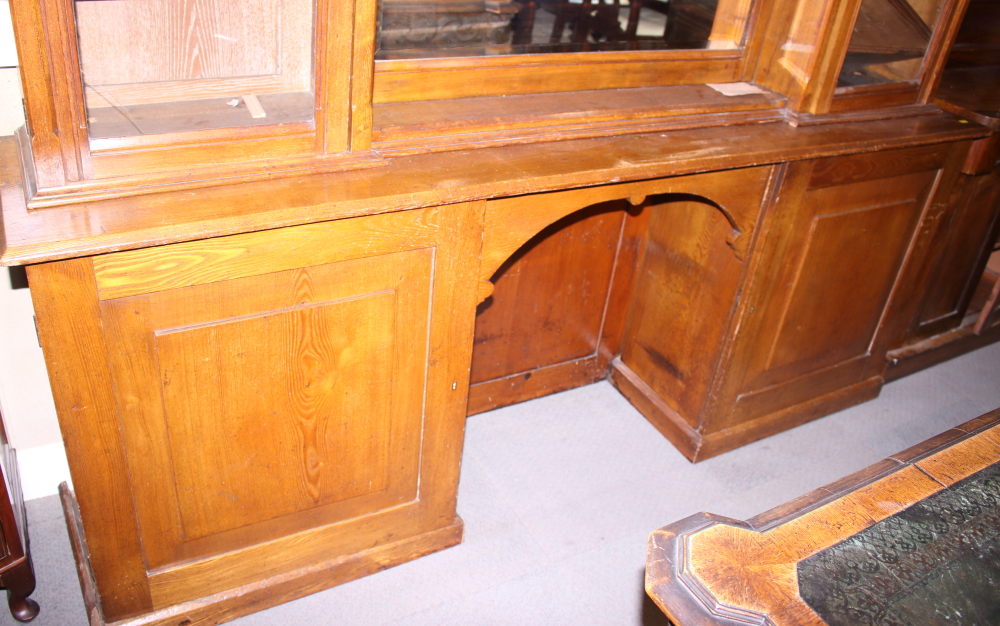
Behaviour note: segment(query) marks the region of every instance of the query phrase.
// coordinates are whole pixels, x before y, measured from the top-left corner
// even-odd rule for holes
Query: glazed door
[[[162,608],[324,562],[351,557],[384,545],[459,524],[454,509],[472,343],[482,204],[467,204],[288,228],[94,257],[90,309],[98,315],[106,358],[106,394],[112,394],[117,428],[93,435],[112,447],[119,432],[125,466],[102,471],[79,460],[86,452],[72,432],[89,426],[77,423],[72,407],[59,409],[89,547],[100,555],[92,564],[108,622],[130,612]],[[147,605],[116,613],[115,588],[123,579],[133,581]],[[33,269],[33,283],[54,285],[55,264]],[[100,516],[101,501],[111,501],[124,522]],[[41,320],[52,313],[39,306],[42,330],[70,320]],[[129,559],[106,559],[108,544]],[[54,386],[84,382],[54,380]]]

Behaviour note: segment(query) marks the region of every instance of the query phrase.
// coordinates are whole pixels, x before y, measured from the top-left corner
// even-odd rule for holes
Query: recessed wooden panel
[[[313,3],[309,0],[251,0],[235,3],[216,0],[118,0],[114,2],[75,2],[82,75],[88,107],[119,107],[133,104],[284,91],[303,91],[311,89],[310,60]],[[223,79],[229,91],[221,93],[216,79]]]
[[[800,202],[783,204],[778,227],[789,229],[783,250],[776,248],[774,275],[762,279],[773,291],[771,298],[756,305],[763,317],[761,333],[753,339],[759,347],[750,370],[755,372],[744,392],[761,389],[826,369],[831,385],[853,384],[864,367],[869,350],[936,173],[931,171],[805,191]],[[842,380],[846,373],[829,370],[840,364],[859,371]],[[822,385],[812,388],[812,394],[827,389]]]
[[[916,208],[916,198],[909,201],[826,215],[812,219],[806,250],[777,335],[768,365],[769,370],[784,367],[806,360],[814,367],[821,368],[866,353],[902,258],[901,245],[907,236],[907,227]],[[838,260],[847,239],[853,241],[849,263]],[[822,204],[826,199],[817,197],[810,200]]]
[[[909,328],[905,343],[910,343],[958,327],[969,308],[980,280],[985,262],[991,248],[989,239],[1000,227],[1000,175],[993,173],[982,176],[962,176],[961,194],[957,194],[932,253],[933,268],[916,315]]]
[[[83,2],[75,4],[85,80],[94,85],[200,78],[216,78],[237,75],[254,76],[277,73],[279,69],[278,51],[280,2],[276,0],[253,0],[237,3],[214,0],[123,0],[109,3]],[[128,57],[119,56],[127,47]]]
[[[248,547],[292,533],[376,512],[416,498],[424,389],[432,249],[422,249],[246,277],[104,301],[101,310],[110,338],[112,368],[147,567],[151,569]]]
[[[355,299],[298,306],[287,311],[157,333],[156,340],[167,429],[178,494],[179,511],[185,540],[196,539],[384,489],[388,480],[389,405],[394,347],[394,294],[389,291]],[[260,372],[268,374],[266,384],[247,386]]]

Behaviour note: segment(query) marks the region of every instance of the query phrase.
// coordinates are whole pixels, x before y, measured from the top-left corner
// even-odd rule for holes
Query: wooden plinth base
[[[90,568],[75,496],[64,482],[60,487],[60,495],[86,606],[91,626],[207,626],[221,623],[311,594],[406,562],[461,543],[463,534],[463,522],[458,518],[449,526],[417,536],[332,560],[321,562],[253,583],[128,619],[110,623],[103,621],[97,601],[96,589]]]
[[[960,327],[911,345],[889,352],[887,356],[888,363],[885,375],[886,382],[898,379],[993,343],[1000,341],[1000,324],[995,325],[978,334],[974,332],[976,316],[969,316]]]
[[[608,362],[606,358],[594,355],[572,361],[471,385],[467,412],[469,416],[597,382],[606,378],[608,374]]]
[[[707,434],[698,431],[633,372],[619,357],[611,363],[611,381],[628,400],[680,451],[692,462],[699,462],[758,440],[877,397],[883,383],[881,377],[870,378],[854,385],[760,417],[735,427]]]

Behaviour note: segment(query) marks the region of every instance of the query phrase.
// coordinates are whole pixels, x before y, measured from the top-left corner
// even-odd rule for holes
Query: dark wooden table
[[[839,625],[844,624],[1000,624],[1000,412],[1000,408],[852,475],[743,522],[703,512],[652,532],[648,544],[646,590],[658,605],[677,626],[697,624]]]

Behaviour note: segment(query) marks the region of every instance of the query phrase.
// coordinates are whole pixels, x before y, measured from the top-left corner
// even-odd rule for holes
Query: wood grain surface
[[[646,591],[676,625],[701,624],[771,623],[777,626],[821,626],[826,623],[799,597],[797,563],[936,493],[1000,459],[999,434],[1000,410],[996,410],[823,488],[743,522],[704,513],[694,515],[650,534],[647,556]]]
[[[32,275],[52,286],[75,310],[100,309],[83,333],[66,308],[48,304],[44,289],[38,298],[47,305],[39,326],[46,352],[60,362],[84,348],[91,365],[81,368],[91,399],[72,396],[59,401],[100,410],[100,418],[76,424],[72,407],[66,411],[69,456],[85,466],[73,475],[81,501],[86,546],[101,552],[90,561],[104,621],[110,622],[147,614],[264,581],[282,587],[288,574],[321,563],[352,564],[325,586],[373,571],[371,555],[392,544],[416,556],[454,543],[458,534],[455,497],[469,377],[478,264],[484,202],[375,217],[339,221],[304,227],[303,232],[273,231],[102,257],[99,280],[90,259],[32,267]],[[68,331],[95,342],[82,349],[78,339],[61,342]],[[216,598],[217,610],[236,607],[228,598]],[[98,445],[109,446],[105,462],[96,461]],[[307,243],[311,237],[327,245],[322,254]],[[393,564],[409,558],[390,549]],[[131,575],[139,592],[122,587]]]
[[[780,124],[675,131],[664,137],[659,134],[601,138],[555,143],[542,150],[532,144],[398,158],[384,168],[217,187],[197,193],[173,192],[27,211],[20,186],[1,187],[6,245],[0,261],[7,264],[42,261],[271,228],[474,199],[603,184],[616,178],[623,181],[687,174],[693,172],[894,147],[939,143],[983,136],[989,131],[959,122],[950,115],[943,114],[837,125],[819,125],[796,129]]]

